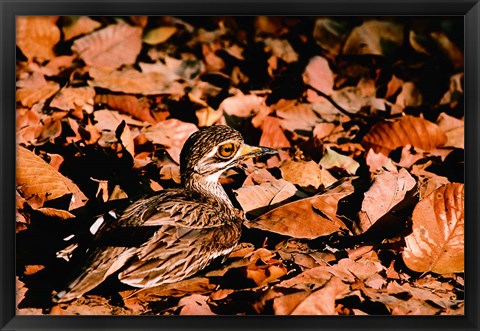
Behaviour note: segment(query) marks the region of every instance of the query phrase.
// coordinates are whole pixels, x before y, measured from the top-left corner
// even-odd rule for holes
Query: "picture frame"
[[[0,325],[1,330],[67,330],[71,329],[122,330],[160,329],[165,330],[214,330],[225,329],[266,330],[271,329],[300,330],[316,330],[399,329],[478,330],[480,326],[479,307],[480,290],[478,284],[480,264],[478,258],[480,253],[478,241],[480,233],[476,220],[480,219],[477,200],[480,195],[479,171],[480,163],[480,137],[478,133],[480,101],[479,86],[480,5],[478,1],[433,0],[401,1],[394,2],[375,0],[365,1],[341,0],[334,2],[315,0],[294,2],[290,0],[265,1],[253,0],[237,1],[207,0],[193,1],[179,0],[174,3],[166,0],[148,1],[115,1],[101,0],[94,3],[87,1],[1,0],[1,71],[2,87],[0,94],[2,105],[0,128],[2,147],[0,154],[1,183],[0,202],[3,217],[0,223],[1,242],[0,277],[1,288]],[[465,157],[466,192],[465,271],[465,316],[301,316],[160,316],[77,316],[16,316],[15,307],[15,197],[15,17],[21,15],[213,15],[270,15],[301,16],[334,15],[338,16],[451,15],[465,16],[465,115],[466,138]]]

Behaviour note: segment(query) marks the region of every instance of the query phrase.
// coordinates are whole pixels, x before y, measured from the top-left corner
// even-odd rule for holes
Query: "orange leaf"
[[[350,181],[348,181],[320,195],[286,204],[271,211],[252,221],[244,222],[248,228],[255,228],[293,237],[298,238],[312,239],[339,231],[341,229],[346,229],[345,225],[336,215],[339,200],[353,192],[353,187]]]
[[[67,194],[72,194],[70,205],[70,210],[84,205],[87,199],[85,195],[80,190],[71,180],[65,177],[58,172],[51,166],[42,159],[27,149],[17,145],[17,159],[16,176],[17,188],[27,200],[32,197],[36,196],[44,202],[50,200],[63,196]]]
[[[141,37],[142,28],[130,26],[126,24],[115,24],[90,34],[77,40],[73,43],[72,50],[78,53],[80,57],[84,60],[87,65],[94,67],[103,67],[115,69],[125,64],[131,64],[135,63],[137,57],[140,52],[142,43]]]
[[[413,232],[405,238],[407,245],[402,255],[405,264],[411,269],[418,272],[427,272],[431,271],[439,274],[443,274],[464,271],[464,185],[459,183],[452,183],[441,187],[417,204],[413,212],[412,218],[413,222]]]
[[[410,145],[429,151],[443,145],[447,142],[447,137],[437,125],[421,118],[410,116],[405,116],[400,119],[393,122],[381,122],[374,125],[363,139],[362,144],[367,148],[373,148],[375,152],[387,155],[392,151],[401,146]]]
[[[58,17],[42,16],[18,16],[16,22],[17,31],[16,40],[17,45],[25,56],[30,60],[37,58],[42,60],[55,58],[55,54],[53,48],[60,40],[60,31],[56,24]]]

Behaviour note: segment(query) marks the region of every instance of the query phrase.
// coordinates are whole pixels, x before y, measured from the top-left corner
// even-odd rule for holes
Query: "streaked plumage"
[[[139,247],[111,246],[101,246],[92,248],[79,275],[64,291],[60,291],[54,298],[54,302],[65,302],[79,297],[97,286],[108,276],[117,272],[120,281],[133,287],[146,288],[179,281],[193,275],[207,266],[216,258],[227,254],[234,248],[241,236],[242,212],[234,208],[222,186],[218,182],[219,175],[227,169],[235,166],[245,158],[276,153],[271,149],[245,145],[239,132],[226,126],[211,126],[197,131],[190,136],[182,149],[180,160],[182,187],[177,189],[168,189],[148,198],[139,200],[128,207],[118,221],[103,225],[100,229],[97,238],[105,236],[119,228],[152,230],[147,239]]]

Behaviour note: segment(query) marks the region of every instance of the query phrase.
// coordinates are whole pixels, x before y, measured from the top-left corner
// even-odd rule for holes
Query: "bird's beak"
[[[269,154],[276,154],[279,152],[276,150],[271,148],[265,147],[261,147],[251,146],[244,144],[241,150],[241,151],[240,155],[244,158],[249,158],[257,156],[261,156]]]

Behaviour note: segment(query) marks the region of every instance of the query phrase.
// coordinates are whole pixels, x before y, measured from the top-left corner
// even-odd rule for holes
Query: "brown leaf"
[[[129,95],[105,94],[95,95],[95,103],[100,103],[108,105],[110,108],[118,110],[122,113],[128,114],[137,119],[151,123],[155,123],[158,121],[151,115],[150,104],[146,98],[138,98],[133,95]]]
[[[255,263],[249,265],[246,270],[246,277],[253,280],[257,286],[262,286],[276,280],[282,276],[286,275],[287,271],[286,267],[280,262],[274,263],[268,263],[270,264],[257,266]]]
[[[154,95],[157,94],[173,94],[177,96],[181,96],[184,94],[183,87],[178,83],[168,80],[165,74],[155,72],[143,73],[134,69],[128,68],[118,71],[111,71],[102,69],[92,68],[90,71],[90,75],[95,79],[92,81],[88,81],[91,86],[103,88],[115,92],[120,92],[128,94]]]
[[[254,215],[258,216],[264,210],[281,203],[293,197],[297,191],[296,187],[292,184],[282,179],[278,180],[274,179],[274,180],[259,185],[247,186],[242,187],[236,190],[234,190],[236,198],[245,212],[250,212],[255,211]],[[259,211],[256,209],[262,209]]]
[[[64,210],[53,208],[42,207],[37,209],[36,210],[47,216],[51,217],[55,217],[64,220],[75,218],[76,216],[69,212]]]
[[[422,149],[428,151],[443,145],[447,142],[447,137],[437,125],[421,118],[410,116],[405,116],[400,119],[392,122],[388,121],[378,123],[374,125],[363,139],[362,144],[367,149],[372,147],[376,153],[380,152],[387,155],[393,150],[397,148],[408,144]]]
[[[17,157],[16,178],[17,188],[27,200],[35,196],[41,199],[42,203],[68,194],[72,194],[69,210],[83,206],[88,198],[84,195],[80,190],[71,180],[62,175],[42,159],[27,149],[17,145]]]
[[[348,32],[349,28],[349,24],[347,20],[343,20],[336,17],[324,17],[316,19],[314,28],[313,33],[313,37],[318,45],[320,45],[327,53],[329,58],[336,59],[336,56],[340,53],[341,47],[346,37],[348,36],[346,32]]]
[[[86,87],[66,87],[62,89],[58,92],[50,103],[50,107],[58,108],[59,109],[68,111],[77,109],[84,110],[88,113],[93,113],[93,105],[94,101],[95,91],[92,87],[84,86]]]
[[[316,162],[312,161],[301,161],[287,160],[281,163],[280,169],[283,178],[293,184],[298,185],[307,191],[316,192],[323,183],[323,178],[321,170],[319,166]]]
[[[304,83],[310,85],[320,91],[328,95],[333,92],[334,80],[333,72],[330,68],[328,61],[324,58],[320,56],[316,56],[311,58],[303,74]]]
[[[77,17],[68,16],[63,19],[68,22],[62,26],[62,30],[64,34],[64,40],[69,40],[78,36],[89,33],[100,27],[101,25],[100,23],[92,19],[87,16],[83,16]]]
[[[412,82],[407,82],[402,85],[402,89],[400,93],[396,98],[395,105],[399,107],[400,111],[397,112],[402,112],[404,108],[409,106],[413,106],[413,107],[422,105],[423,101],[422,95],[420,92]]]
[[[93,126],[101,133],[101,137],[98,141],[99,145],[103,147],[109,147],[120,140],[124,148],[129,152],[132,157],[134,157],[134,143],[132,134],[128,126],[126,124],[123,130],[120,134],[119,140],[117,134],[117,130],[122,123],[123,119],[118,113],[112,111],[106,110],[97,110],[94,113],[95,120],[98,122]]]
[[[342,298],[350,292],[350,288],[347,284],[343,283],[341,279],[337,277],[332,277],[324,287],[312,293],[291,312],[292,315],[336,315],[338,314],[335,309],[335,301]]]
[[[263,123],[262,129],[263,129],[259,144],[261,146],[279,149],[280,148],[287,148],[292,146],[289,141],[286,137],[281,128],[280,121],[278,118],[271,116],[267,116]]]
[[[234,116],[244,118],[249,117],[257,113],[259,106],[264,105],[265,99],[253,94],[244,95],[241,92],[233,96],[227,98],[223,100],[219,107],[219,110],[224,112],[230,116]]]
[[[276,107],[275,109],[277,116],[281,119],[280,122],[281,127],[289,131],[293,132],[297,132],[305,135],[311,132],[317,123],[320,123],[322,120],[311,108],[308,104],[299,104],[289,107],[281,107],[283,108]]]
[[[368,20],[361,25],[353,29],[343,47],[343,53],[350,55],[385,55],[387,56],[396,51],[402,46],[404,37],[403,25],[388,21]]]
[[[16,43],[23,53],[30,61],[37,57],[41,63],[41,61],[55,58],[54,47],[60,40],[60,31],[56,24],[58,17],[48,16],[17,16],[16,21]]]
[[[156,45],[162,43],[166,41],[172,36],[176,33],[177,29],[176,27],[170,26],[164,26],[160,27],[154,28],[146,32],[142,38],[144,42],[150,45]]]
[[[364,199],[362,203],[362,208],[359,214],[360,223],[358,225],[362,232],[364,232],[369,229],[372,225],[404,199],[408,191],[412,190],[415,187],[416,183],[415,179],[402,167],[399,172],[384,171],[375,176],[373,184],[370,188],[364,195]]]
[[[199,294],[192,294],[194,295],[187,296],[181,299],[178,304],[181,308],[180,315],[216,315],[211,311],[210,307],[207,302],[208,302],[208,296],[204,296]]]
[[[336,216],[338,200],[354,192],[350,181],[346,181],[340,185],[320,195],[286,204],[271,211],[252,221],[244,222],[248,228],[255,228],[293,237],[298,238],[312,239],[333,233],[346,228],[345,224]]]
[[[464,138],[465,134],[464,125],[464,121],[448,115],[444,113],[441,113],[438,118],[436,123],[443,131],[446,135],[447,141],[444,146],[448,147],[452,147],[464,149]]]
[[[310,295],[311,291],[300,291],[294,293],[281,296],[273,299],[273,310],[276,315],[290,315],[293,310]]]
[[[413,232],[405,238],[407,245],[402,255],[405,264],[411,269],[418,272],[427,272],[431,271],[440,274],[459,272],[464,272],[464,184],[452,183],[441,187],[417,204],[413,212],[412,218],[413,224],[412,228]]]
[[[262,40],[265,44],[265,51],[274,55],[275,57],[280,58],[285,62],[290,63],[298,61],[298,55],[290,44],[287,39],[279,39],[267,38]]]
[[[450,183],[447,177],[441,176],[425,170],[433,162],[429,161],[422,166],[413,165],[411,172],[411,174],[417,176],[419,179],[419,190],[418,188],[420,199],[425,198],[437,189],[445,185]]]
[[[35,72],[26,79],[20,79],[17,83],[16,99],[21,102],[25,106],[31,108],[34,104],[45,101],[57,92],[60,88],[58,83],[46,80],[42,74]]]
[[[149,141],[155,144],[159,144],[165,146],[168,153],[177,164],[179,163],[180,152],[185,142],[190,135],[198,129],[194,124],[185,122],[175,119],[170,119],[158,123],[152,126],[142,129],[141,131]]]
[[[84,60],[87,65],[94,67],[102,67],[115,69],[125,64],[131,64],[135,63],[137,57],[140,52],[142,42],[141,38],[142,28],[130,26],[126,24],[115,24],[94,32],[86,36],[74,41],[72,48],[73,51],[79,54],[80,58]]]
[[[325,153],[321,160],[320,159],[319,165],[326,169],[338,168],[345,170],[348,174],[353,175],[355,174],[357,170],[360,166],[360,164],[352,158],[348,156],[339,153],[333,150],[327,146],[325,150]]]

